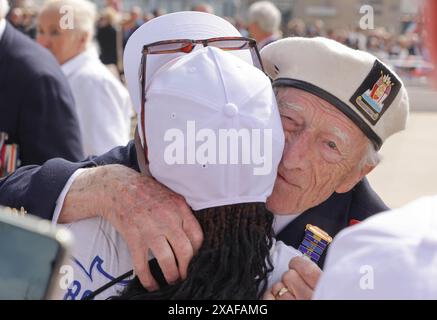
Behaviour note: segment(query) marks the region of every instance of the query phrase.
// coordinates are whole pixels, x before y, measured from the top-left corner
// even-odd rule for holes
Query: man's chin
[[[267,199],[267,201],[266,206],[268,210],[274,214],[279,215],[285,215],[296,214],[298,213],[297,208],[293,205],[281,200],[282,197],[279,197],[273,194]]]

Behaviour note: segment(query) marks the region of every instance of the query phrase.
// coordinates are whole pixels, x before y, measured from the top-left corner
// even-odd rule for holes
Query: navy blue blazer
[[[101,156],[77,163],[70,162],[62,159],[51,159],[41,166],[29,166],[20,168],[13,174],[0,181],[0,204],[16,208],[24,207],[28,212],[46,219],[51,219],[55,208],[57,199],[68,179],[77,169],[112,164],[122,164],[139,172],[136,153],[135,145],[132,140],[126,147],[118,147]],[[388,208],[372,189],[365,178],[360,182],[349,192],[342,194],[333,194],[328,200],[316,207],[310,209],[302,214],[285,227],[277,237],[288,245],[298,248],[304,236],[306,224],[312,224],[321,228],[333,237],[341,230],[351,224],[365,219],[377,213],[388,210]],[[319,266],[323,268],[326,250],[319,262]]]
[[[83,152],[80,131],[74,104],[74,100],[68,82],[54,57],[45,49],[7,23],[5,31],[0,41],[0,132],[6,132],[9,137],[7,143],[19,145],[21,165],[42,164],[47,160],[56,157],[61,157],[73,161],[83,160]]]

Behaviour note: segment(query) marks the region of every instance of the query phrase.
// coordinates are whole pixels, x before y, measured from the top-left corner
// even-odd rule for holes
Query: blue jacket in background
[[[50,52],[45,49],[7,23],[5,31],[0,41],[0,132],[6,132],[9,137],[8,144],[17,144],[19,148],[19,157],[21,161],[21,165],[40,164],[51,158],[59,157],[73,161],[83,160],[83,154],[80,130],[75,109],[73,97],[67,80],[63,74],[57,62]]]

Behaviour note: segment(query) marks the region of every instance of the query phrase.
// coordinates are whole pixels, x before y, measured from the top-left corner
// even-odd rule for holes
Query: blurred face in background
[[[61,16],[56,10],[45,10],[39,15],[37,23],[37,42],[52,52],[52,53],[61,65],[86,50],[87,36],[86,32],[80,30],[61,28],[60,22]]]
[[[437,64],[437,5],[437,1],[433,0],[428,0],[424,12],[425,12],[426,30],[426,44],[430,51],[431,56],[433,64]],[[434,68],[433,77],[434,75],[434,85],[437,86],[437,68]]]

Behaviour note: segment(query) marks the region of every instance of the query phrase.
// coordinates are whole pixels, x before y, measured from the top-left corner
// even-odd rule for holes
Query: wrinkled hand
[[[308,300],[312,299],[313,293],[317,283],[322,273],[321,269],[314,263],[310,260],[302,257],[297,257],[290,260],[289,269],[282,277],[281,281],[273,285],[274,286],[265,292],[263,299],[268,300]]]
[[[176,194],[149,176],[143,175],[127,167],[119,165],[110,165],[90,169],[78,176],[67,195],[62,211],[81,210],[77,206],[85,200],[94,201],[92,210],[97,211],[112,224],[126,242],[133,260],[134,268],[136,274],[145,288],[151,291],[158,289],[158,285],[150,272],[148,262],[149,249],[157,260],[168,283],[173,283],[180,279],[186,279],[189,262],[200,247],[203,240],[203,236],[201,228],[183,197]],[[64,220],[68,220],[68,213],[62,213]],[[87,198],[83,196],[87,192]]]

